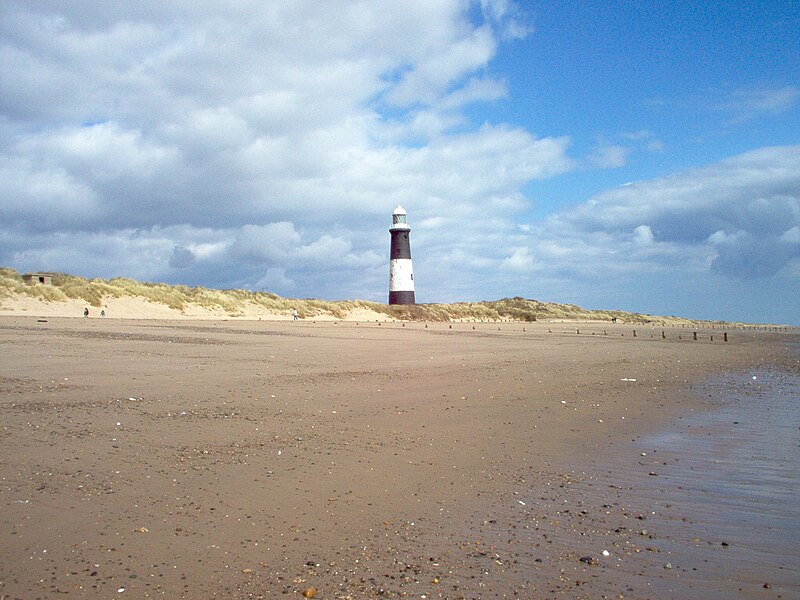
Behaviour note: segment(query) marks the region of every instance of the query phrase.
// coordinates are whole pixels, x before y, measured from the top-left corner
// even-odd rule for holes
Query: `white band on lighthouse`
[[[413,272],[411,259],[392,259],[390,262],[390,292],[395,291],[414,291]]]

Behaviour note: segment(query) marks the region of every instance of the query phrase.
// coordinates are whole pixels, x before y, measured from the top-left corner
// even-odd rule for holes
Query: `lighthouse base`
[[[389,291],[389,305],[411,305],[415,304],[415,293],[412,289],[411,291]]]

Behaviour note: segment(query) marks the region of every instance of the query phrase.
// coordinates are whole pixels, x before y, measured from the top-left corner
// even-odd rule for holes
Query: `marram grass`
[[[296,309],[301,318],[328,317],[343,319],[354,310],[365,309],[399,320],[440,322],[457,321],[505,321],[528,322],[540,320],[576,320],[609,321],[616,317],[619,321],[668,325],[698,323],[698,321],[673,316],[665,317],[611,310],[588,310],[574,305],[545,302],[517,297],[491,301],[444,304],[391,305],[361,300],[334,301],[284,298],[272,293],[241,290],[218,290],[205,288],[142,282],[127,278],[90,279],[59,273],[53,273],[53,285],[27,285],[14,269],[0,267],[0,303],[16,296],[29,296],[49,302],[64,301],[70,299],[81,300],[98,309],[106,298],[138,297],[183,312],[192,307],[197,307],[233,317],[246,315],[250,308],[289,316]]]

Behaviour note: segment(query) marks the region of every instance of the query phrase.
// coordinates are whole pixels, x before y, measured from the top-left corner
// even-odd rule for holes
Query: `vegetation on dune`
[[[615,318],[621,321],[660,324],[670,324],[691,323],[695,321],[676,317],[659,317],[622,311],[596,310],[587,310],[575,305],[554,303],[514,297],[492,301],[474,302],[459,302],[451,304],[425,304],[409,306],[396,306],[378,305],[373,310],[387,314],[397,319],[433,321],[506,321],[529,322],[540,320],[574,320],[611,321]]]
[[[90,279],[59,273],[53,273],[53,285],[28,285],[14,269],[0,267],[0,301],[17,296],[28,296],[50,302],[79,300],[95,307],[102,306],[104,299],[135,297],[185,313],[193,309],[201,309],[234,317],[256,312],[290,315],[296,309],[301,318],[328,317],[343,319],[355,311],[367,310],[398,320],[442,322],[455,321],[510,321],[527,322],[556,319],[610,321],[615,318],[621,321],[658,324],[689,324],[697,321],[675,317],[658,317],[642,314],[608,310],[588,310],[574,305],[545,302],[517,297],[491,301],[442,304],[392,305],[359,300],[337,301],[284,298],[272,293],[241,290],[218,290],[180,285],[140,282],[129,278]]]

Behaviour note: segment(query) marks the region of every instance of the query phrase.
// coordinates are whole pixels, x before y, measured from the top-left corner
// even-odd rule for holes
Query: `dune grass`
[[[461,302],[450,304],[425,304],[409,306],[392,306],[382,305],[373,309],[398,319],[418,321],[431,321],[435,322],[458,321],[494,322],[499,321],[532,322],[540,320],[570,320],[603,321],[611,322],[613,318],[626,323],[645,323],[670,325],[695,323],[695,321],[678,317],[665,317],[611,310],[588,310],[575,305],[554,303],[514,297],[492,301],[474,302]]]
[[[643,323],[669,325],[710,323],[671,316],[656,316],[612,310],[587,310],[575,305],[546,302],[518,297],[490,301],[443,304],[392,305],[360,300],[332,301],[284,298],[270,292],[254,292],[240,289],[222,290],[157,283],[140,282],[129,278],[91,279],[60,273],[53,273],[53,285],[28,285],[14,269],[0,267],[0,301],[17,296],[34,297],[51,303],[71,299],[80,300],[94,307],[100,307],[105,298],[139,297],[156,304],[160,304],[180,312],[197,307],[216,313],[233,317],[246,315],[253,310],[288,315],[297,310],[301,318],[330,317],[343,320],[352,312],[361,309],[369,310],[397,320],[441,322],[458,321],[492,322],[497,321],[531,322],[539,320],[586,320],[611,322],[613,318],[628,323]]]

